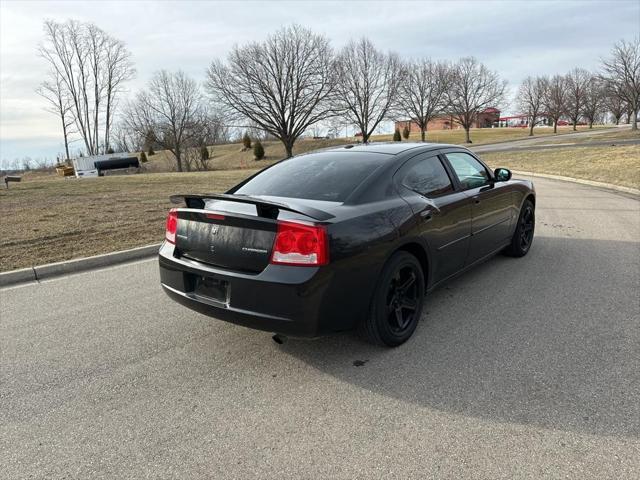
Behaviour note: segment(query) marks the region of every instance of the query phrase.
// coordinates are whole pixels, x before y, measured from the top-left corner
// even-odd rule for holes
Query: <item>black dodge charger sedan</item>
[[[454,276],[500,252],[517,257],[524,256],[531,248],[534,232],[535,191],[530,181],[511,179],[511,171],[501,168],[491,171],[476,155],[461,146],[420,143],[377,143],[330,148],[290,158],[269,166],[223,194],[172,196],[172,201],[187,204],[168,213],[165,240],[158,254],[162,287],[171,298],[193,310],[240,325],[285,335],[312,336],[357,328],[368,341],[394,347],[408,340],[419,322],[425,294]]]

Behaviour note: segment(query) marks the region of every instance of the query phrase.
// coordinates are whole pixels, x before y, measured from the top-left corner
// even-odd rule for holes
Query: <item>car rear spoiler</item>
[[[190,194],[186,195],[174,195],[170,196],[171,203],[178,204],[184,202],[190,208],[204,209],[205,205],[205,200],[209,199],[251,204],[256,205],[259,216],[270,218],[276,218],[279,210],[285,210],[291,212],[302,214],[319,221],[326,221],[335,217],[331,213],[304,205],[296,205],[286,204],[244,195],[222,194]]]

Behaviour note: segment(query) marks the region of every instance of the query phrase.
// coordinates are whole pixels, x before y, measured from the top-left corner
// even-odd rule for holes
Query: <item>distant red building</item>
[[[500,110],[490,107],[477,114],[475,120],[472,125],[472,128],[490,128],[498,125],[498,121],[500,117]],[[455,119],[455,115],[441,115],[436,117],[428,123],[427,130],[446,130],[450,129],[461,128]],[[420,129],[416,122],[412,120],[402,120],[395,122],[395,129],[403,130],[408,125],[411,133],[419,133]]]

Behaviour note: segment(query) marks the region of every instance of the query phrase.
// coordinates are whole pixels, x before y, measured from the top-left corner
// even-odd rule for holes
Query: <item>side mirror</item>
[[[510,180],[512,176],[512,174],[510,170],[505,168],[497,168],[494,172],[494,177],[496,182],[502,182]]]

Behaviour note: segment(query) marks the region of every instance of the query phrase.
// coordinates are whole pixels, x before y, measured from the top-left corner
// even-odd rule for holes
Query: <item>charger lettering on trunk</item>
[[[264,249],[255,248],[249,247],[242,247],[242,251],[257,253],[268,253],[268,250]]]

